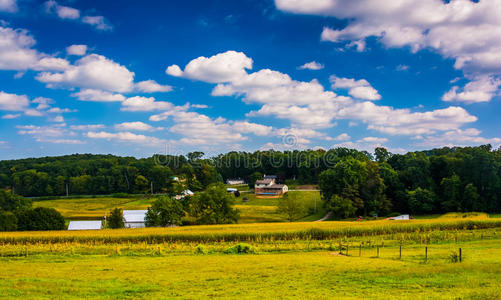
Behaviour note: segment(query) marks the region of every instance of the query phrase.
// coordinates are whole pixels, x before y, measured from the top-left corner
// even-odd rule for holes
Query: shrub
[[[15,231],[17,228],[17,219],[15,215],[11,212],[0,211],[0,231]]]
[[[224,253],[229,254],[242,254],[255,253],[255,249],[251,245],[244,243],[240,243],[236,245],[229,248],[224,251]]]
[[[66,229],[65,221],[61,214],[56,210],[51,208],[37,207],[39,208],[23,210],[16,212],[16,215],[18,222],[17,224],[18,230],[24,231],[28,231],[49,230],[61,230]]]

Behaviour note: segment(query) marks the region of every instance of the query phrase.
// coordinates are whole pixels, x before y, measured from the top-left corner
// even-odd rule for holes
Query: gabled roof
[[[102,221],[70,221],[68,228],[68,230],[97,230],[102,229]]]
[[[256,180],[255,184],[269,184],[273,182],[273,180],[271,179],[264,179],[262,180]]]
[[[135,222],[144,222],[146,216],[147,210],[124,210],[123,213],[124,222],[128,223]]]

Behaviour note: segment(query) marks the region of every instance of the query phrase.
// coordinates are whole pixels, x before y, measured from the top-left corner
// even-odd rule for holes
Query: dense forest
[[[319,184],[325,201],[333,210],[348,214],[384,214],[395,212],[420,214],[453,211],[476,211],[501,212],[501,149],[493,150],[490,145],[476,147],[464,147],[444,148],[403,154],[393,154],[382,148],[377,148],[374,154],[345,148],[339,148],[328,150],[280,151],[231,152],[210,158],[204,158],[203,152],[193,152],[183,156],[170,156],[158,155],[143,159],[105,155],[78,154],[66,156],[0,161],[0,188],[12,190],[16,193],[28,197],[40,196],[91,195],[121,193],[157,193],[176,194],[183,188],[199,191],[204,189],[210,184],[232,178],[241,178],[250,183],[266,174],[277,175],[279,181],[291,184]],[[176,176],[182,184],[177,183]]]

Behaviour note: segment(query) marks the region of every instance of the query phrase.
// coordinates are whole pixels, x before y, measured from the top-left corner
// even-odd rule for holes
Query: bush
[[[229,254],[242,254],[255,253],[255,251],[254,247],[248,244],[244,243],[240,243],[236,245],[229,248],[224,251],[224,253]]]
[[[53,230],[61,230],[66,229],[65,221],[61,214],[56,210],[52,208],[48,208],[38,207],[39,208],[23,210],[16,212],[16,215],[18,222],[17,224],[18,230],[24,231]]]
[[[0,231],[13,231],[17,230],[17,219],[15,215],[11,212],[0,211]]]

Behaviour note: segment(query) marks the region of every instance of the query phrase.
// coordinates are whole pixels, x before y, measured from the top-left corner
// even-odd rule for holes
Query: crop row
[[[170,228],[156,228],[86,231],[8,232],[0,233],[0,244],[64,243],[69,242],[94,243],[133,243],[144,242],[150,244],[155,244],[169,242],[195,242],[199,243],[218,242],[257,242],[281,240],[330,240],[344,238],[389,235],[400,235],[416,233],[431,233],[435,231],[455,231],[497,228],[501,228],[501,220],[472,220],[424,220],[402,221],[346,222],[300,223],[281,223],[237,225],[193,226]]]

